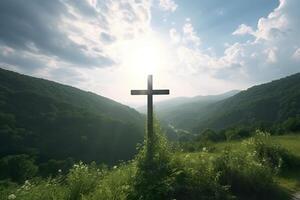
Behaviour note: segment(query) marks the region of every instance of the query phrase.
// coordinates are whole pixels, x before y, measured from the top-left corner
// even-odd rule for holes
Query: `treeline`
[[[300,117],[295,118],[289,118],[282,123],[276,124],[266,124],[268,123],[253,124],[252,126],[246,125],[238,125],[230,127],[220,130],[206,129],[201,132],[197,134],[193,134],[182,130],[180,130],[176,133],[176,137],[174,137],[174,133],[168,129],[170,133],[168,134],[169,138],[179,145],[184,151],[191,152],[202,150],[203,147],[207,147],[211,146],[210,143],[220,142],[227,141],[231,141],[247,139],[247,138],[255,136],[258,130],[267,132],[271,135],[300,134]]]

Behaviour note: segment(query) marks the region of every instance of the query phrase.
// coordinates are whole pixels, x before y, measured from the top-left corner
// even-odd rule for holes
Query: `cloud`
[[[223,55],[217,56],[207,49],[203,49],[202,45],[195,45],[191,46],[191,44],[199,44],[200,40],[191,23],[184,25],[182,33],[180,31],[173,29],[170,30],[170,38],[177,41],[178,35],[182,36],[180,42],[176,42],[178,61],[180,66],[181,73],[199,75],[203,73],[220,80],[234,81],[236,85],[251,84],[268,81],[300,71],[300,55],[299,51],[300,43],[299,37],[300,33],[300,15],[297,8],[300,7],[300,1],[294,0],[285,1],[281,0],[279,6],[275,9],[266,17],[260,18],[257,23],[257,27],[254,29],[242,23],[233,33],[233,35],[241,35],[250,34],[254,38],[244,42],[237,42],[227,45]],[[190,43],[185,43],[183,38],[188,35],[191,38]]]
[[[178,6],[173,0],[159,0],[159,5],[162,10],[166,11],[175,12]]]
[[[196,47],[200,46],[201,42],[201,41],[200,37],[199,37],[194,29],[193,25],[190,23],[185,23],[182,28],[182,42],[186,45],[192,47]]]
[[[300,2],[296,0],[281,0],[279,6],[270,13],[267,17],[263,17],[258,20],[256,30],[242,24],[236,32],[242,34],[242,33],[253,34],[254,40],[239,44],[239,53],[234,54],[230,54],[231,58],[229,61],[235,61],[235,63],[239,63],[246,74],[253,79],[260,81],[264,81],[276,78],[293,73],[299,72],[300,68],[296,58],[294,61],[295,53],[300,45],[300,41],[298,37],[300,33],[300,15],[297,8],[300,6]],[[236,46],[231,47],[237,50]]]
[[[172,43],[176,44],[180,42],[181,38],[180,34],[177,32],[175,28],[173,28],[169,30],[169,32],[170,38]]]
[[[89,51],[87,45],[83,43],[81,44],[70,39],[68,33],[64,28],[66,27],[64,20],[68,19],[77,20],[75,16],[70,11],[67,5],[58,0],[48,1],[42,1],[32,0],[30,1],[4,0],[0,2],[0,19],[2,25],[0,35],[0,42],[16,50],[26,51],[28,53],[39,55],[39,54],[54,58],[58,58],[66,62],[85,67],[100,67],[112,65],[113,61],[105,55],[95,52]]]
[[[35,73],[37,71],[51,72],[51,68],[56,69],[57,66],[63,67],[82,68],[102,68],[114,66],[118,62],[118,58],[115,54],[119,45],[122,41],[132,39],[143,33],[148,31],[149,27],[151,14],[150,12],[151,2],[147,0],[136,1],[84,0],[54,0],[48,1],[30,0],[26,1],[10,0],[0,1],[0,22],[1,26],[0,37],[0,62],[2,67],[18,69],[18,71]]]
[[[250,35],[254,34],[254,32],[252,28],[251,27],[244,24],[242,24],[231,34],[234,35],[243,35],[250,34]]]
[[[294,53],[292,56],[292,58],[296,60],[296,61],[300,61],[300,48],[298,48]]]

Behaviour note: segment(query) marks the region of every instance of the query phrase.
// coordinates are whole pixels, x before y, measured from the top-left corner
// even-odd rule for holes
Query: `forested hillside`
[[[136,144],[142,141],[143,137],[143,117],[135,110],[106,98],[89,92],[85,92],[75,88],[49,81],[35,78],[0,69],[0,156],[1,160],[0,167],[8,167],[15,160],[19,162],[34,160],[45,173],[49,171],[69,165],[74,161],[81,160],[87,162],[95,161],[102,163],[110,164],[115,163],[119,160],[126,160],[131,158],[136,152]]]
[[[181,97],[156,103],[155,106],[155,111],[159,119],[170,124],[174,124],[182,129],[187,129],[194,126],[193,124],[197,124],[197,115],[199,115],[199,111],[208,106],[221,100],[225,99],[234,95],[238,93],[238,90],[233,90],[231,91],[217,95],[200,96],[190,97]]]
[[[280,131],[284,128],[288,128],[294,131],[300,129],[300,74],[299,73],[268,83],[252,87],[233,96],[220,101],[210,102],[206,105],[199,102],[199,106],[196,102],[182,105],[168,113],[173,113],[172,117],[170,116],[162,116],[162,118],[178,128],[187,130],[198,133],[208,128],[219,130],[236,126],[249,126],[259,128],[263,128]]]

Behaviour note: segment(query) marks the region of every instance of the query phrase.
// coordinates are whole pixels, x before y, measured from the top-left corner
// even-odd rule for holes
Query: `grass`
[[[300,133],[296,134],[290,135],[279,136],[276,136],[272,137],[274,142],[276,142],[283,146],[285,148],[289,150],[294,154],[300,157]]]
[[[293,192],[300,191],[300,169],[295,169],[293,170],[285,171],[276,177],[276,181],[278,181],[279,185],[291,192]],[[271,139],[274,142],[280,145],[285,148],[293,154],[299,157],[300,157],[300,133],[296,134],[292,134],[279,136],[272,136]],[[227,141],[225,142],[221,142],[213,144],[212,148],[213,150],[212,154],[218,154],[223,150],[227,148],[236,149],[238,149],[242,148],[242,141]]]
[[[163,139],[157,140],[151,151],[151,160],[147,156],[149,152],[145,145],[134,160],[109,168],[102,166],[98,166],[94,163],[89,165],[81,163],[75,164],[67,175],[54,178],[44,179],[37,178],[26,182],[22,185],[3,185],[2,191],[0,183],[0,199],[7,199],[10,195],[15,195],[17,199],[30,200],[48,199],[54,200],[58,199],[73,200],[104,200],[108,199],[123,200],[131,200],[176,199],[180,200],[187,199],[193,200],[200,199],[241,199],[245,200],[252,199],[290,199],[286,191],[293,193],[300,190],[300,170],[286,170],[275,177],[279,154],[283,159],[285,155],[273,142],[277,143],[284,147],[294,154],[300,157],[300,135],[293,135],[265,137],[266,133],[260,132],[264,134],[245,140],[215,143],[210,143],[202,147],[199,152],[184,153],[180,151],[171,152],[167,141]],[[269,165],[269,161],[275,165]]]

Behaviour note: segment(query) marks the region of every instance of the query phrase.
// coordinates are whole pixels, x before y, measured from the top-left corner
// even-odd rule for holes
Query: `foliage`
[[[239,151],[225,150],[215,161],[216,168],[220,171],[220,179],[221,183],[225,184],[230,186],[231,191],[237,196],[242,199],[247,197],[250,199],[273,199],[277,196],[271,197],[278,189],[275,184],[273,180],[272,172],[269,167],[264,165],[257,159],[256,155],[252,152],[246,151]]]
[[[96,168],[96,164],[94,163],[93,163],[89,166],[86,165],[81,162],[77,163],[79,164],[75,164],[68,174],[66,180],[67,183],[70,190],[69,200],[80,200],[82,196],[91,192],[95,189],[97,181],[103,177],[104,172],[101,170]]]
[[[130,199],[130,195],[134,192],[134,180],[136,176],[136,171],[137,169],[135,163],[131,162],[127,164],[124,163],[118,166],[114,166],[112,170],[106,173],[102,180],[100,181],[96,188],[94,192],[89,195],[88,195],[83,199],[98,200],[105,200],[109,199],[122,200]]]
[[[208,101],[196,100],[192,102],[188,102],[179,106],[170,107],[167,111],[157,109],[158,113],[162,112],[159,116],[161,120],[163,120],[171,124],[178,129],[184,129],[194,133],[200,133],[208,128],[215,131],[232,127],[244,126],[253,130],[258,129],[272,131],[278,134],[288,131],[299,131],[299,127],[300,122],[299,118],[300,114],[300,73],[292,75],[275,81],[252,87],[244,91],[238,93],[231,97],[212,99]]]
[[[33,200],[41,199],[90,200],[104,200],[108,199],[123,200],[130,200],[175,199],[179,200],[192,199],[208,199],[212,200],[221,199],[285,199],[287,198],[274,180],[275,172],[275,167],[279,169],[284,166],[285,160],[284,156],[272,142],[268,140],[269,134],[262,132],[258,132],[257,135],[243,142],[240,148],[223,150],[220,154],[209,153],[206,149],[196,153],[190,153],[172,152],[170,145],[166,140],[159,129],[158,125],[156,125],[155,140],[151,158],[147,150],[149,143],[145,140],[145,145],[141,147],[139,153],[134,160],[126,163],[122,163],[111,168],[104,166],[98,166],[94,163],[87,165],[81,162],[72,166],[72,168],[66,175],[62,174],[54,178],[42,179],[37,178],[25,181],[25,184],[17,185],[7,182],[6,185],[0,183],[0,195],[1,199],[6,199],[15,195],[16,199]],[[279,158],[278,155],[282,157],[282,164],[278,165]]]
[[[276,172],[281,172],[279,171],[287,169],[298,168],[300,165],[300,158],[299,158],[278,144],[274,143],[270,138],[270,133],[260,131],[256,131],[256,135],[248,140],[245,144],[246,144],[249,149],[253,150],[263,165],[267,165]]]
[[[34,160],[27,155],[12,155],[14,156],[9,156],[3,157],[0,161],[0,179],[11,179],[12,181],[19,182],[19,183],[31,178],[35,176],[39,168],[35,165]]]
[[[220,141],[225,140],[225,135],[220,132],[221,133],[218,133],[211,129],[206,129],[200,133],[196,138],[196,141],[211,141],[216,142]]]
[[[0,159],[6,156],[28,155],[30,158],[28,162],[34,158],[36,164],[39,168],[38,174],[43,176],[56,175],[59,168],[65,172],[72,166],[73,161],[77,162],[81,160],[87,163],[94,161],[111,165],[118,163],[121,160],[128,160],[133,158],[136,153],[136,144],[142,141],[143,137],[143,117],[135,110],[106,98],[89,92],[85,92],[72,87],[63,85],[50,81],[35,78],[0,69]],[[5,178],[10,178],[17,179],[12,177],[2,177]]]
[[[152,142],[145,138],[145,145],[141,149],[139,153],[136,158],[137,170],[134,182],[134,192],[130,195],[130,199],[139,199],[144,200],[159,199],[163,199],[167,198],[170,192],[171,186],[173,181],[172,172],[172,167],[170,163],[171,156],[170,152],[170,148],[165,138],[162,134],[160,127],[156,121],[154,128],[153,138]]]

